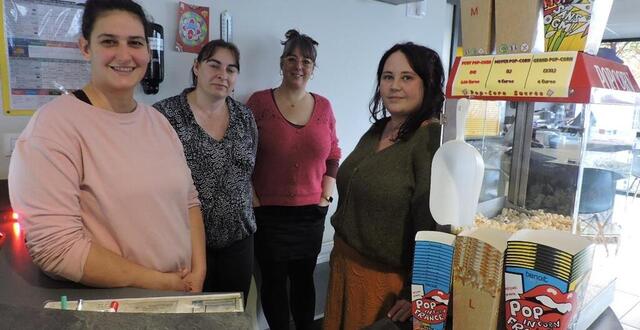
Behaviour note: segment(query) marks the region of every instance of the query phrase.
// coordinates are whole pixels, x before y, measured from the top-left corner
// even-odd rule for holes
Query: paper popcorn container
[[[453,264],[453,329],[465,330],[470,329],[496,329],[500,320],[499,313],[502,302],[502,280],[504,251],[510,234],[504,231],[490,228],[479,228],[460,233],[456,240]]]
[[[487,55],[492,53],[493,47],[493,0],[461,0],[461,15],[462,43],[465,56],[480,55]]]
[[[542,12],[542,0],[495,0],[495,46],[497,54],[530,53],[533,52],[544,52],[544,26]]]
[[[544,0],[544,8],[545,51],[583,51],[590,54],[596,55],[605,30],[606,24],[613,4],[613,0]]]
[[[432,329],[441,330],[445,329],[448,311],[451,280],[451,269],[453,254],[453,247],[456,236],[445,233],[432,231],[421,231],[416,234],[416,243],[414,257],[412,280],[412,300],[413,330]]]
[[[519,230],[509,240],[505,256],[505,329],[529,329],[533,330],[554,329],[569,329],[577,319],[578,314],[592,265],[594,247],[587,239],[565,232],[546,230]]]

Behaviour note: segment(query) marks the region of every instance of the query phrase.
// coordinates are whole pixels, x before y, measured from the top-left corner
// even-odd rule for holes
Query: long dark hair
[[[110,11],[125,11],[138,17],[144,29],[146,40],[150,35],[150,25],[143,9],[139,4],[131,0],[88,0],[85,5],[82,21],[81,31],[84,38],[89,42],[90,40],[90,36],[94,27],[95,23],[100,16]]]
[[[424,96],[421,104],[419,108],[408,116],[404,123],[400,126],[396,140],[405,140],[418,129],[425,120],[436,118],[441,114],[444,101],[444,70],[439,55],[433,50],[427,47],[410,42],[395,45],[385,52],[379,63],[377,71],[377,83],[375,93],[370,102],[369,111],[370,109],[371,119],[375,125],[381,125],[388,116],[388,112],[383,103],[379,87],[384,66],[390,55],[398,51],[402,52],[408,60],[410,66],[423,81]]]
[[[217,49],[221,48],[229,50],[232,54],[235,60],[238,71],[240,73],[240,53],[238,47],[234,44],[230,42],[225,41],[221,39],[216,39],[218,40],[213,40],[204,45],[199,52],[196,59],[197,63],[201,63],[211,57],[215,53]],[[192,83],[194,87],[197,86],[197,77],[193,71],[194,70],[190,70],[192,79]]]

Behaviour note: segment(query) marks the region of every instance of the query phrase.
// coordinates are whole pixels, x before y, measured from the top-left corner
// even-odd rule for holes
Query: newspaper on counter
[[[101,300],[83,300],[82,305],[82,311],[104,312],[108,311],[112,302],[117,301],[119,306],[117,312],[120,313],[217,313],[240,312],[244,311],[242,293],[225,293],[223,294],[213,294],[182,296],[153,297],[137,298],[99,299]],[[60,301],[50,301],[45,303],[44,308],[51,309],[61,309],[61,305]],[[78,300],[70,300],[68,303],[68,310],[77,310]]]

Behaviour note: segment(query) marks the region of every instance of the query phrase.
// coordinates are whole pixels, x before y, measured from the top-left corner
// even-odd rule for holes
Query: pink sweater
[[[191,255],[191,244],[188,208],[199,205],[197,194],[176,133],[164,117],[152,108],[141,104],[131,113],[119,114],[96,108],[77,99],[71,95],[64,95],[47,104],[37,111],[17,141],[11,160],[8,177],[12,208],[22,214],[28,249],[35,263],[50,275],[78,281],[82,278],[84,266],[92,242],[145,267],[163,272],[177,271],[179,267],[190,267]]]
[[[315,100],[314,110],[307,124],[301,128],[297,128],[287,121],[278,109],[270,88],[253,94],[247,102],[247,106],[252,109],[258,128],[258,148],[253,178],[254,188],[262,205],[299,206],[319,203],[321,199],[323,177],[326,172],[326,160],[339,160],[341,155],[335,128],[335,120],[330,102],[325,98],[316,94],[312,94]]]

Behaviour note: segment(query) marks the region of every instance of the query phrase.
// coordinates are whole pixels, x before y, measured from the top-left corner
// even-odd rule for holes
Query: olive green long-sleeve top
[[[439,123],[432,123],[421,127],[405,141],[400,141],[380,151],[376,151],[384,128],[384,122],[380,122],[369,129],[362,137],[352,153],[348,156],[340,167],[337,176],[337,187],[339,195],[339,201],[336,213],[332,216],[331,221],[337,236],[362,255],[386,267],[410,275],[413,255],[415,232],[422,230],[436,230],[436,224],[429,209],[431,166],[433,156],[440,144],[441,127]]]

